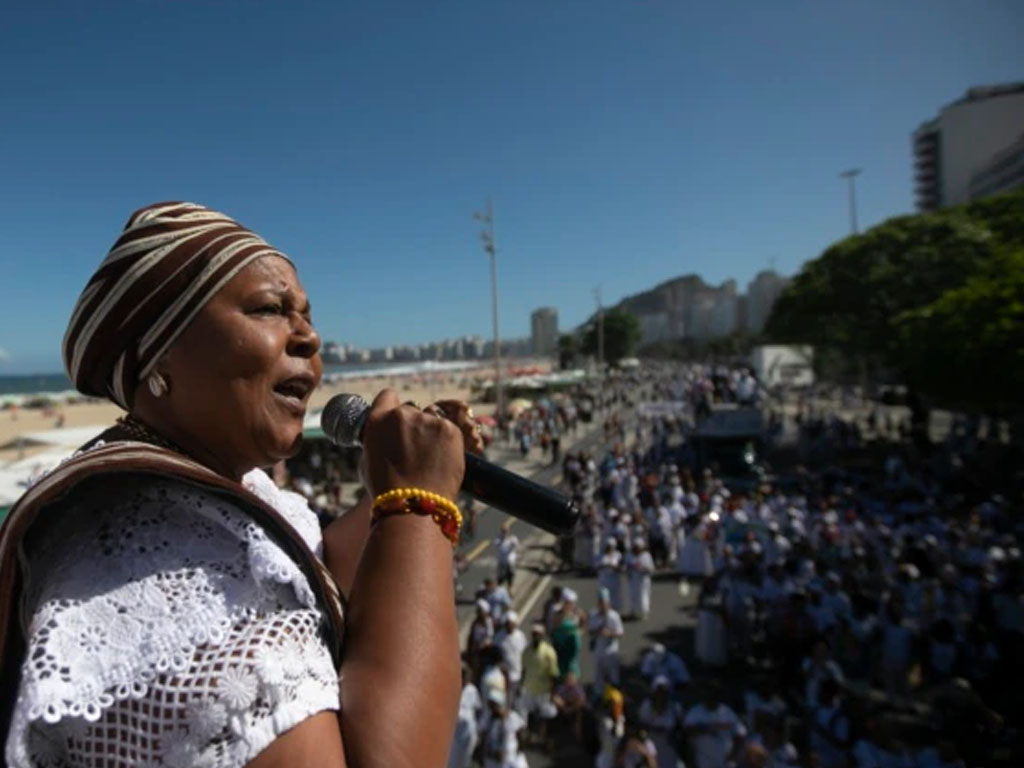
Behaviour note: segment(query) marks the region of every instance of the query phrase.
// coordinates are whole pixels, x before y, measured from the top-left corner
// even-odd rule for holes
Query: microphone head
[[[361,433],[363,425],[371,407],[369,403],[362,397],[356,394],[345,393],[334,396],[326,404],[321,414],[321,426],[326,436],[335,444],[344,447],[356,447],[361,446]]]

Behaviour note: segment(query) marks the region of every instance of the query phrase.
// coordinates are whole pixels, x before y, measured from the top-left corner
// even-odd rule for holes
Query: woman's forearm
[[[451,567],[452,548],[432,519],[411,515],[384,518],[369,533],[352,586],[347,622],[345,654],[342,669],[340,722],[347,762],[359,768],[431,768],[445,765],[454,729],[460,690],[460,664]]]
[[[324,562],[342,593],[347,597],[351,596],[352,588],[359,563],[369,535],[372,499],[367,493],[351,508],[328,525],[323,532]]]

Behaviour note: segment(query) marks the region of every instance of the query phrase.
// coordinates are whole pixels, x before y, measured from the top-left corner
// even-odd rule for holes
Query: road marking
[[[552,579],[552,575],[545,575],[540,580],[534,589],[519,610],[521,621],[525,621],[533,607],[544,591],[546,591]]]
[[[488,539],[481,542],[467,555],[466,560],[467,562],[471,562],[477,558],[491,543]]]

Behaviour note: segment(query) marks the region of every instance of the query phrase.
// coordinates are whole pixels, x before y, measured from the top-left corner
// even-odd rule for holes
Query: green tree
[[[1024,334],[1021,312],[1021,283],[1024,273],[1024,192],[1017,192],[930,214],[894,218],[864,233],[842,240],[805,265],[780,297],[766,326],[766,335],[774,341],[811,343],[820,349],[815,358],[833,360],[836,370],[883,369],[900,375],[905,383],[932,403],[973,410],[1020,410],[1023,387],[1018,346]]]
[[[908,385],[927,394],[935,401],[949,407],[1008,415],[1024,408],[1024,251],[1023,247],[998,253],[987,266],[959,287],[946,292],[937,300],[923,307],[902,313],[896,319],[895,348],[901,359],[901,368]]]
[[[604,328],[604,361],[613,362],[632,355],[636,349],[641,337],[641,329],[639,321],[634,315],[622,309],[614,308],[604,312],[603,324]],[[581,348],[583,353],[596,356],[598,352],[598,319],[595,315],[591,320],[584,334]]]
[[[808,343],[824,347],[834,347],[846,355],[865,360],[875,367],[891,363],[895,318],[899,313],[935,302],[946,290],[959,286],[991,257],[994,241],[985,226],[960,212],[901,217],[890,220],[864,233],[844,239],[804,266],[780,297],[766,326],[766,335],[780,341]]]
[[[577,338],[575,334],[563,334],[559,336],[558,343],[559,366],[563,369],[568,369],[573,367],[578,353],[579,345]]]

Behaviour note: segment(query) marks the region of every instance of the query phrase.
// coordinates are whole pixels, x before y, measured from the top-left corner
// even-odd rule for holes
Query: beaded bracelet
[[[426,490],[415,488],[399,488],[382,493],[375,498],[372,507],[371,525],[382,518],[402,514],[416,514],[430,517],[440,527],[443,534],[454,546],[458,544],[462,520],[462,516],[456,504],[443,496]]]

